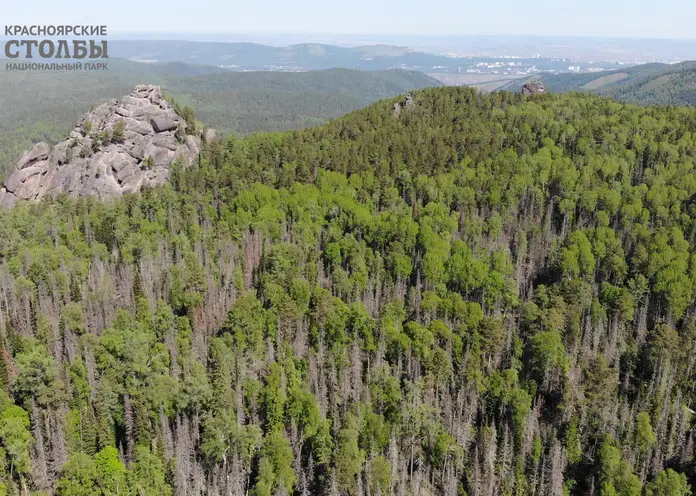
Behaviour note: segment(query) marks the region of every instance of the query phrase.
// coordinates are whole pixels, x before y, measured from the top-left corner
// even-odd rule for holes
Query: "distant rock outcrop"
[[[526,83],[522,88],[521,93],[528,96],[535,94],[541,94],[545,93],[545,88],[541,81],[535,79]]]
[[[85,196],[114,197],[137,191],[145,185],[160,185],[168,180],[170,167],[179,158],[188,166],[200,151],[200,137],[187,133],[187,124],[163,97],[161,90],[158,86],[138,85],[133,92],[119,100],[114,99],[97,107],[82,117],[67,139],[53,146],[46,143],[39,143],[21,155],[0,190],[0,206],[13,207],[18,200],[35,200],[64,193],[70,196]]]
[[[401,113],[402,108],[409,109],[415,107],[415,102],[412,95],[409,93],[405,95],[405,99],[400,103],[395,103],[393,107],[393,113],[397,118]]]

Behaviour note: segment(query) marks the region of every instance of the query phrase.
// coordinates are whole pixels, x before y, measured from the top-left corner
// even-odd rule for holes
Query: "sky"
[[[67,4],[58,0],[30,0],[24,2],[1,0],[3,24],[106,24],[110,34],[127,31],[145,32],[210,33],[259,33],[421,35],[528,35],[696,39],[693,23],[696,18],[696,0],[368,0],[87,0],[74,1]]]

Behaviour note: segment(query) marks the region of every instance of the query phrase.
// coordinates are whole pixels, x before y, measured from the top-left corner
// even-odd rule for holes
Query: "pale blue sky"
[[[216,32],[238,33],[261,32],[359,34],[418,34],[563,35],[667,38],[696,38],[696,0],[392,0],[91,0],[65,3],[61,0],[29,0],[22,1],[3,1],[2,24],[49,24],[73,23],[107,24],[110,33],[117,31]]]

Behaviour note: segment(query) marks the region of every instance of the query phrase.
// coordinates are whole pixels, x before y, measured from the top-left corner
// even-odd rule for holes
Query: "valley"
[[[337,69],[307,73],[230,73],[208,66],[190,65],[177,62],[152,65],[110,58],[108,72],[67,72],[7,71],[4,64],[0,62],[0,175],[8,169],[23,150],[43,141],[54,143],[64,138],[73,127],[79,116],[95,105],[130,92],[135,85],[145,82],[162,86],[164,92],[183,104],[195,107],[199,116],[207,125],[223,133],[247,134],[258,131],[281,131],[320,124],[381,99],[424,87],[437,86],[439,82],[422,73],[397,70],[366,72]]]

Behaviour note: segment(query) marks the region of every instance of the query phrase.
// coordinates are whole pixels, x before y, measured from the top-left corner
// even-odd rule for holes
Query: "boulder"
[[[53,157],[57,164],[62,164],[66,162],[70,159],[71,155],[71,150],[72,140],[67,140],[60,143],[54,147],[53,153]]]
[[[92,195],[104,198],[108,198],[120,195],[121,191],[121,186],[115,177],[110,175],[103,175],[95,179],[92,187],[93,191]]]
[[[13,194],[10,192],[5,192],[0,200],[0,207],[7,208],[13,208],[15,205],[17,201],[17,197]]]
[[[31,150],[24,152],[17,162],[15,167],[18,169],[22,169],[29,166],[33,163],[39,160],[45,160],[48,156],[51,150],[51,148],[49,144],[42,142],[35,145]]]
[[[5,189],[10,192],[14,192],[19,185],[21,181],[19,171],[15,173],[11,174],[5,179],[4,184]]]
[[[119,150],[114,150],[107,155],[102,157],[101,161],[105,166],[105,174],[108,170],[113,169],[116,173],[130,165],[134,165],[138,162],[129,154]]]
[[[162,184],[168,180],[169,170],[166,168],[156,168],[147,172],[146,177],[147,182],[150,186],[154,186]]]
[[[115,113],[123,117],[131,117],[133,114],[134,113],[122,107],[118,107],[115,109]]]
[[[42,186],[41,181],[41,175],[33,175],[24,182],[20,184],[14,192],[14,195],[21,199],[27,200],[36,198],[39,194]]]
[[[139,161],[145,158],[145,145],[141,143],[140,143],[127,150],[127,153],[131,156]]]
[[[134,120],[128,120],[126,124],[126,129],[135,133],[142,135],[149,135],[152,131],[152,127],[146,122]]]
[[[177,129],[178,123],[173,120],[163,116],[155,116],[150,119],[150,123],[153,128],[155,132],[160,133]]]
[[[200,150],[200,138],[190,135],[185,138],[185,143],[189,150],[194,156],[199,154]]]
[[[156,166],[168,166],[172,161],[173,156],[173,152],[167,148],[156,146],[158,145],[153,144],[148,150],[148,155],[152,160]]]
[[[147,100],[136,95],[131,94],[131,95],[126,96],[121,99],[121,104],[126,106],[130,106],[136,108],[145,106],[149,103]]]
[[[133,193],[139,190],[145,180],[145,176],[141,174],[135,174],[124,180],[121,184],[121,194]]]
[[[117,172],[117,178],[120,183],[124,183],[125,182],[138,172],[139,168],[136,164],[129,164],[125,167]]]
[[[177,151],[180,145],[175,140],[158,138],[153,141],[154,145],[159,147],[166,148],[171,151]]]
[[[25,182],[29,178],[35,175],[45,173],[47,170],[45,163],[38,163],[38,164],[25,168],[20,171],[19,176],[20,182]]]

